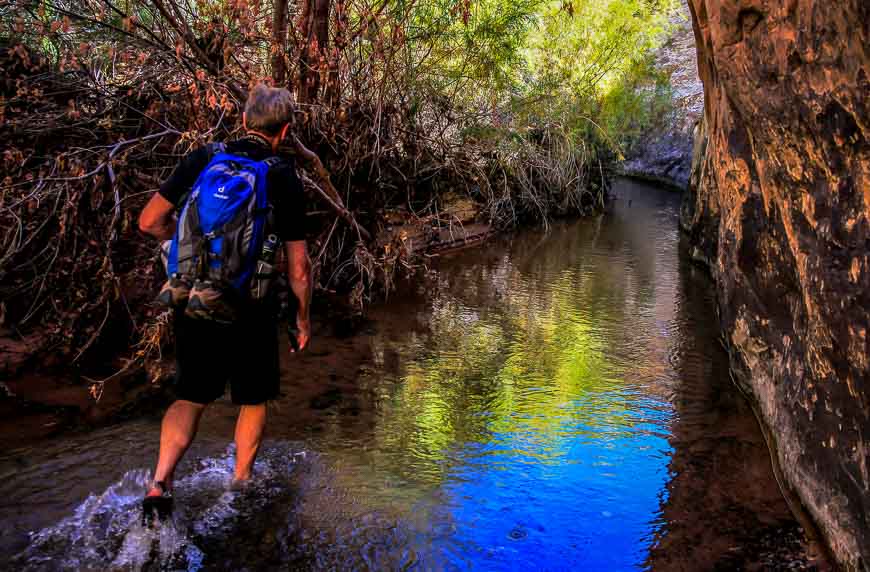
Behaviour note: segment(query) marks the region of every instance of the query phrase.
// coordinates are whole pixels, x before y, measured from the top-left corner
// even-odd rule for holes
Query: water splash
[[[240,491],[230,490],[235,448],[231,446],[219,457],[201,459],[193,473],[175,483],[176,510],[172,519],[153,527],[143,527],[141,520],[141,498],[150,478],[149,470],[137,469],[126,472],[123,477],[100,493],[91,495],[74,510],[73,514],[54,525],[32,533],[28,547],[13,559],[14,568],[27,571],[56,570],[201,570],[204,566],[209,547],[230,541],[239,530],[292,489],[289,481],[298,462],[305,460],[306,456],[286,444],[275,444],[265,448],[258,461],[255,481]]]

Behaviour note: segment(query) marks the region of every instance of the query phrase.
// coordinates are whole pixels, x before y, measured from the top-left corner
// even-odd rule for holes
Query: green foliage
[[[531,34],[526,54],[532,74],[526,86],[525,97],[518,101],[519,107],[527,116],[525,120],[530,123],[557,122],[567,127],[577,137],[619,149],[626,139],[625,128],[645,122],[640,116],[649,116],[651,112],[645,86],[642,94],[635,89],[649,83],[660,84],[650,58],[651,51],[666,39],[670,26],[669,21],[678,3],[670,0],[654,3],[643,0],[585,0],[568,4],[551,2],[544,13],[541,25]]]
[[[644,133],[667,118],[672,109],[672,97],[668,74],[654,68],[651,56],[633,64],[600,99],[600,113],[603,128],[621,148],[626,149]]]
[[[417,5],[409,25],[409,50],[419,56],[409,71],[415,84],[472,113],[470,133],[494,135],[493,126],[517,129],[557,125],[568,131],[573,138],[619,150],[666,110],[669,94],[667,78],[653,68],[650,52],[665,40],[671,28],[670,21],[678,5],[677,0],[576,0],[572,2],[537,0],[512,1],[484,0],[470,5],[440,0]]]
[[[417,56],[410,71],[417,78],[431,81],[431,85],[450,93],[474,85],[471,95],[488,96],[510,90],[523,63],[522,52],[528,31],[533,24],[535,14],[541,4],[541,0],[522,0],[515,2],[500,0],[486,0],[469,4],[458,3],[453,0],[436,0],[432,2],[418,4],[409,23],[409,47]]]

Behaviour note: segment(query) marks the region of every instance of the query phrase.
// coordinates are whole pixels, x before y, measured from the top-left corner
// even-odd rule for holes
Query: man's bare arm
[[[305,240],[285,242],[288,262],[288,277],[290,286],[298,301],[297,327],[298,331],[298,344],[300,351],[306,347],[310,338],[310,316],[309,312],[312,290],[311,264],[309,259]]]
[[[172,238],[175,232],[175,227],[176,223],[172,215],[175,208],[173,204],[158,193],[155,193],[144,208],[139,218],[139,227],[141,231],[154,237],[161,240],[167,240]]]

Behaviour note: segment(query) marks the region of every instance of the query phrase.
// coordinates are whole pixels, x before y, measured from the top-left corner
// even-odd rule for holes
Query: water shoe
[[[146,496],[142,502],[142,522],[143,526],[150,526],[156,521],[162,522],[171,518],[173,507],[173,497],[163,481],[156,481],[151,484],[151,489],[159,489],[162,494]]]

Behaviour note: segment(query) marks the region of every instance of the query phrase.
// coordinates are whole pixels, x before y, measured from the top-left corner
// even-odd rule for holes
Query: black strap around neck
[[[246,141],[262,146],[271,151],[272,147],[271,142],[262,135],[255,133],[249,132],[240,139]]]

